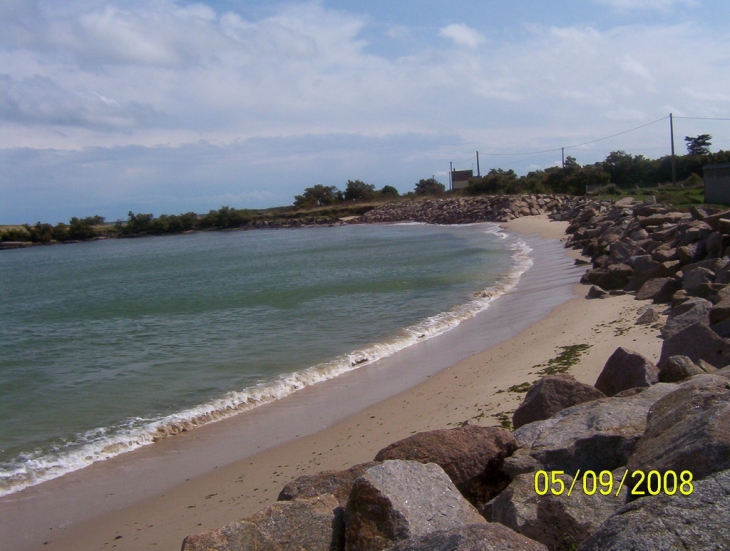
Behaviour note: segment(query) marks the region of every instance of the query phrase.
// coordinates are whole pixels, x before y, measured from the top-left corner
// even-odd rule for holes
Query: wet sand
[[[583,298],[588,288],[576,284],[583,270],[572,265],[573,252],[564,250],[559,240],[566,226],[540,217],[518,219],[506,225],[509,230],[522,233],[533,250],[534,265],[511,292],[494,302],[489,309],[450,332],[403,351],[387,359],[304,390],[275,403],[163,441],[0,499],[0,549],[26,550],[179,549],[184,535],[216,527],[250,515],[275,500],[283,485],[298,476],[328,469],[339,469],[372,459],[381,447],[418,431],[456,426],[466,420],[483,425],[498,425],[500,417],[509,417],[525,394],[507,390],[512,386],[534,381],[543,364],[560,353],[560,347],[586,343],[592,346],[569,371],[578,379],[592,384],[612,351],[622,345],[657,360],[661,344],[657,330],[633,324],[642,303],[629,296],[590,301]]]

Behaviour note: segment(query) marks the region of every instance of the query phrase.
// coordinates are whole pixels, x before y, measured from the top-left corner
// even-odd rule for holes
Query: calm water
[[[1,252],[0,258],[0,496],[142,445],[171,433],[226,416],[284,396],[300,388],[360,366],[449,329],[488,305],[490,298],[475,298],[475,293],[487,289],[496,297],[513,283],[529,262],[524,244],[498,233],[493,225],[446,227],[418,225],[381,225],[270,231],[201,233],[181,236],[107,241]]]

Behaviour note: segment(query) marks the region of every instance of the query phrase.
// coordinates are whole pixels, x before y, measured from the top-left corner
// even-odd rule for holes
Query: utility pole
[[[480,172],[479,157],[479,153],[477,150],[476,154],[477,166],[477,177],[479,177],[481,176]]]
[[[562,167],[564,170],[565,166],[565,162],[564,147],[561,148],[562,162]]]
[[[675,148],[674,142],[673,121],[673,117],[672,113],[669,114],[670,126],[671,150],[671,156],[672,178],[672,184],[676,187],[676,171]]]
[[[450,186],[450,190],[453,191],[453,162],[450,162],[449,180]]]

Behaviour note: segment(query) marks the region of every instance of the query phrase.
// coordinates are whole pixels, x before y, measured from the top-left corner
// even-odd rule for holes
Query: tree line
[[[262,210],[238,209],[225,206],[202,215],[193,212],[177,215],[162,215],[156,217],[151,213],[135,213],[129,210],[127,220],[107,224],[105,218],[98,215],[82,218],[72,217],[68,223],[51,224],[38,222],[0,231],[0,241],[29,241],[37,243],[62,242],[91,239],[103,236],[120,237],[173,234],[198,230],[255,227],[295,220],[305,223],[354,214],[360,214],[373,207],[372,203],[396,200],[402,196],[394,186],[386,185],[378,190],[374,185],[358,180],[348,180],[344,190],[320,184],[306,188],[301,195],[296,195],[293,206]],[[433,177],[419,180],[405,198],[443,195],[448,193],[469,195],[539,193],[562,193],[583,196],[589,187],[614,185],[618,188],[651,187],[672,181],[672,157],[668,155],[655,160],[618,150],[610,153],[605,160],[589,165],[581,166],[574,157],[568,156],[563,167],[552,167],[519,176],[512,170],[491,169],[484,176],[472,178],[465,190],[447,191],[445,185]],[[701,182],[702,166],[709,164],[730,163],[730,151],[709,152],[712,136],[703,134],[695,137],[686,137],[688,154],[675,156],[676,179],[680,182]]]

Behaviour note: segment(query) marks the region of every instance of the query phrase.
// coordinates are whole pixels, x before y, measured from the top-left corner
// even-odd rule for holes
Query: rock
[[[326,494],[313,498],[301,500],[277,502],[265,508],[249,519],[230,524],[220,529],[189,536],[184,540],[182,551],[247,551],[251,550],[272,551],[333,551],[344,547],[342,517],[337,500],[333,495]]]
[[[656,278],[674,278],[680,266],[680,262],[675,260],[676,261],[666,261],[649,270],[634,274],[628,284],[626,285],[625,290],[630,291],[635,291],[640,289],[648,280]]]
[[[703,360],[719,368],[730,364],[730,343],[719,336],[704,323],[695,323],[664,340],[659,365],[661,369],[671,356],[684,355],[688,357],[695,363]]]
[[[522,403],[513,414],[512,423],[515,429],[532,422],[546,419],[565,408],[589,401],[606,397],[603,393],[597,389],[576,380],[573,376],[564,374],[543,377],[529,389]]]
[[[603,289],[595,285],[593,285],[589,290],[587,294],[587,298],[591,299],[598,298],[602,299],[608,297],[609,293]]]
[[[603,289],[607,290],[618,289],[622,288],[628,284],[629,280],[633,274],[633,269],[629,266],[625,264],[613,264],[608,267],[603,275],[601,275],[595,283]]]
[[[682,287],[689,292],[694,292],[702,283],[713,283],[715,275],[712,271],[705,268],[698,268],[686,274],[683,279]]]
[[[624,390],[639,387],[647,387],[658,382],[658,369],[653,363],[638,353],[619,347],[614,352],[606,363],[594,386],[607,396],[612,396]]]
[[[354,481],[361,476],[369,468],[376,465],[376,462],[369,462],[353,466],[348,469],[340,471],[324,471],[311,475],[304,475],[289,483],[282,489],[278,497],[278,501],[287,501],[297,499],[311,498],[325,494],[333,494],[343,508],[346,504]]]
[[[424,464],[413,461],[389,460],[368,469],[354,484],[347,504],[345,518],[347,551],[375,551],[388,548],[400,541],[424,536],[440,530],[448,530],[471,524],[482,524],[486,522],[471,504],[463,498],[441,467],[433,463]]]
[[[401,542],[388,551],[513,551],[548,551],[547,547],[523,536],[498,523],[489,523],[487,524],[470,525],[455,529],[436,532],[423,537]]]
[[[282,551],[280,547],[263,534],[258,529],[254,524],[245,520],[229,524],[220,529],[187,536],[183,541],[182,551],[248,551],[252,550],[261,551]]]
[[[673,278],[653,278],[646,281],[641,287],[637,293],[636,300],[652,300],[658,303],[669,302],[673,294],[680,288],[680,284]]]
[[[730,525],[727,521],[730,516],[730,471],[724,471],[706,479],[694,483],[691,495],[683,495],[679,492],[672,496],[661,494],[654,497],[645,497],[621,508],[611,517],[587,540],[579,547],[577,551],[668,551],[681,550],[704,551],[730,549]]]
[[[647,473],[652,470],[657,470],[662,474],[671,469],[678,473],[687,470],[691,471],[695,481],[720,471],[730,469],[730,381],[724,377],[706,374],[697,376],[681,384],[677,390],[657,401],[649,410],[646,431],[637,444],[627,464],[628,471],[641,470]],[[632,487],[638,480],[627,481]]]
[[[485,507],[488,521],[498,522],[527,537],[545,545],[552,551],[569,551],[589,537],[607,519],[625,503],[626,489],[622,490],[622,494],[619,498],[614,495],[605,496],[598,492],[591,496],[584,494],[582,477],[576,483],[570,497],[564,494],[559,496],[553,495],[551,491],[542,496],[537,494],[535,488],[535,473],[519,475],[505,490]],[[566,474],[561,476],[567,491],[572,485],[573,477]]]
[[[614,207],[620,208],[624,208],[629,207],[633,205],[635,201],[633,197],[623,197],[625,198],[620,199],[615,202],[614,203]]]
[[[709,317],[709,321],[711,325],[717,324],[730,318],[730,299],[724,299],[719,302],[712,307],[710,311]]]
[[[474,505],[485,503],[498,493],[510,482],[501,469],[504,459],[512,454],[519,446],[510,431],[496,427],[484,427],[476,425],[467,425],[459,428],[437,430],[419,433],[394,443],[381,450],[375,457],[375,461],[396,460],[409,460],[424,463],[435,463],[442,467],[459,491]]]
[[[642,325],[647,325],[658,322],[660,319],[660,313],[657,309],[653,307],[649,307],[640,315],[635,324]]]
[[[677,355],[669,358],[659,373],[659,382],[671,383],[679,382],[696,375],[704,374],[706,372],[684,355]]]
[[[514,455],[528,455],[546,470],[561,470],[571,473],[578,469],[599,472],[603,470],[613,470],[626,464],[636,443],[644,432],[648,410],[657,400],[677,389],[673,384],[659,383],[627,397],[605,398],[584,403],[562,410],[550,418],[525,425],[513,433],[518,443],[523,448]],[[505,461],[505,470],[514,465],[510,459]],[[529,467],[527,459],[522,459],[521,464]]]
[[[699,248],[697,243],[693,243],[688,245],[677,248],[677,253],[680,260],[682,264],[688,264],[694,262],[699,259],[700,255],[699,252]]]
[[[698,323],[709,325],[710,320],[709,316],[712,305],[709,301],[701,298],[690,298],[672,309],[665,324],[660,331],[665,340],[693,324]]]
[[[642,255],[640,256],[635,256],[630,258],[630,264],[633,269],[635,273],[640,273],[647,272],[651,270],[656,268],[660,263],[652,259],[650,255]]]

